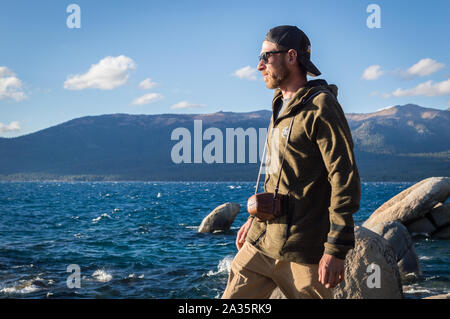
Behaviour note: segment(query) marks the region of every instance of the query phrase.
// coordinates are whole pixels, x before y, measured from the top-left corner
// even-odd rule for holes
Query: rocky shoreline
[[[403,299],[403,285],[407,282],[419,277],[422,273],[421,267],[412,238],[416,236],[424,236],[436,239],[450,239],[450,203],[445,203],[450,195],[450,177],[431,177],[417,183],[390,199],[373,212],[369,218],[360,226],[355,228],[355,248],[348,252],[345,263],[346,267],[344,280],[333,290],[333,299]],[[218,230],[222,231],[231,225],[240,209],[239,205],[235,203],[226,203],[213,210],[202,222],[201,230],[212,232]],[[276,289],[270,298],[276,299],[285,298],[280,290]],[[430,296],[423,299],[450,299],[450,294],[434,296]]]

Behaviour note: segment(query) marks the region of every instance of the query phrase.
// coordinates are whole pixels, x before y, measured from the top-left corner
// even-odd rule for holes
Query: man
[[[295,26],[278,26],[268,32],[263,43],[258,67],[268,88],[274,89],[273,112],[268,132],[267,149],[267,162],[278,164],[266,175],[264,191],[273,193],[280,173],[279,194],[288,195],[283,204],[283,214],[270,221],[264,222],[252,217],[238,230],[236,244],[239,251],[233,260],[227,286],[222,298],[268,298],[277,285],[287,298],[332,298],[332,289],[344,279],[344,261],[347,252],[354,247],[354,224],[352,214],[359,210],[360,194],[360,180],[354,157],[352,137],[342,109],[337,100],[337,87],[322,80],[307,81],[306,75],[319,76],[321,72],[310,62],[310,42],[306,35]],[[279,146],[277,152],[274,144]]]

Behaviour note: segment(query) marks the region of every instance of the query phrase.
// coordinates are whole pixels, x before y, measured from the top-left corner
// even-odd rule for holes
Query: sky
[[[310,79],[323,79],[339,87],[338,99],[346,113],[370,113],[389,106],[412,103],[442,110],[450,108],[450,0],[414,1],[398,0],[378,1],[349,0],[283,1],[228,1],[70,0],[0,0],[0,137],[14,137],[29,134],[79,117],[119,113],[135,114],[245,112],[271,108],[273,91],[268,89],[256,68],[263,39],[269,29],[278,25],[296,25],[307,34],[311,42],[311,59],[323,74]]]

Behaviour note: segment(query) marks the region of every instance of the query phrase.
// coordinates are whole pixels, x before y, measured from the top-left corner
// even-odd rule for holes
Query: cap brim
[[[313,76],[317,76],[321,75],[321,73],[313,63],[309,60],[304,65],[307,71],[308,75]]]

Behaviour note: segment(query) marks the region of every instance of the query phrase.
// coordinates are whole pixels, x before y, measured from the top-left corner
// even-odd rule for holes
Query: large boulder
[[[432,234],[432,236],[437,238],[444,239],[450,239],[450,202],[443,205],[437,205],[432,209],[428,215],[428,217],[433,223],[436,227],[436,230]]]
[[[198,232],[202,233],[206,232],[223,231],[227,231],[231,226],[233,222],[240,210],[240,204],[232,202],[228,202],[217,207],[210,213],[204,218],[201,224],[198,229]]]
[[[421,218],[414,220],[410,222],[406,222],[405,224],[409,232],[412,236],[421,235],[429,236],[436,231],[436,228],[430,220],[426,216]]]
[[[394,221],[399,221],[403,223],[414,220],[416,220],[428,213],[434,206],[440,202],[444,202],[450,195],[450,177],[431,177],[420,182],[403,191],[385,203],[372,213],[368,220],[364,222],[363,226],[369,228],[369,229],[378,224]]]
[[[439,239],[450,239],[450,225],[441,229],[440,229],[434,233],[433,232],[433,237]]]
[[[421,275],[421,268],[415,247],[407,228],[399,222],[387,222],[389,223],[376,224],[371,230],[387,240],[393,249],[396,257],[397,263],[401,276],[405,278],[411,275],[417,276]]]
[[[379,235],[363,227],[355,227],[355,248],[349,251],[346,257],[345,264],[345,272],[344,281],[339,284],[333,291],[333,297],[336,299],[399,299],[403,298],[401,279],[395,254],[391,246],[388,241]]]
[[[418,219],[406,222],[405,224],[412,236],[413,235],[423,235],[446,239],[450,238],[446,233],[448,234],[448,229],[450,225],[450,203],[445,204],[439,203],[434,207],[426,214],[422,217]]]
[[[436,205],[429,213],[429,217],[430,219],[437,228],[441,228],[450,225],[450,201],[449,203]]]

